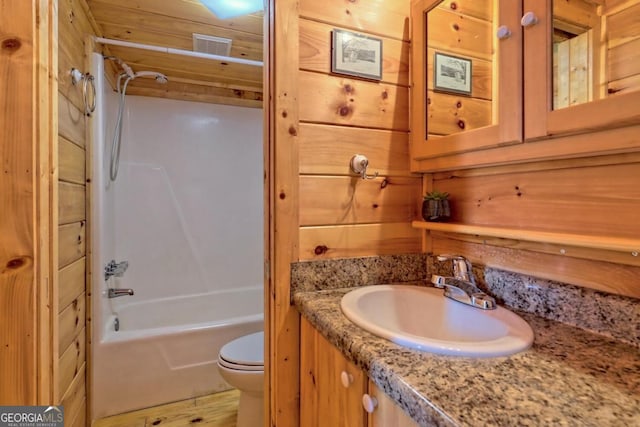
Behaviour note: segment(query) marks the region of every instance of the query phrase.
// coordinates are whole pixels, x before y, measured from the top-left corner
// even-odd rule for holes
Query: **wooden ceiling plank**
[[[107,24],[102,24],[106,38],[166,47],[188,50],[193,50],[193,40],[191,34],[177,35],[150,31],[140,28],[133,28],[125,25]],[[234,38],[232,45],[230,56],[238,58],[256,60],[261,61],[263,57],[262,46],[262,42],[256,43],[244,43],[240,40]]]
[[[204,74],[210,74],[227,75],[240,79],[252,81],[262,81],[262,67],[234,63],[196,57],[182,56],[174,54],[117,46],[111,46],[111,52],[132,67],[135,65],[142,66],[147,65],[170,69],[198,70]]]
[[[263,29],[263,12],[223,20],[218,18],[197,0],[173,0],[169,1],[165,0],[161,1],[155,0],[110,0],[106,3],[108,7],[116,6],[125,9],[130,9],[133,14],[139,11],[143,11],[175,18],[187,20],[204,24],[233,29],[250,33],[262,35]],[[104,1],[99,0],[87,0],[93,12],[95,6]]]

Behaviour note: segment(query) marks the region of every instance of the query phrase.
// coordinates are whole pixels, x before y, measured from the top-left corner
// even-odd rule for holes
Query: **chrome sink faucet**
[[[472,271],[471,263],[464,257],[456,255],[437,255],[438,261],[446,261],[451,260],[453,263],[453,269],[454,277],[448,277],[437,275],[432,275],[431,282],[435,287],[444,288],[444,296],[454,300],[477,308],[486,309],[496,309],[496,304],[494,298],[486,294],[477,287]]]

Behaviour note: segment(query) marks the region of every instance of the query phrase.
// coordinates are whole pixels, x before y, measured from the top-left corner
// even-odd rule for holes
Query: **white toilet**
[[[263,355],[264,349],[264,332],[258,332],[238,338],[224,345],[221,349],[218,356],[218,368],[223,379],[232,386],[240,390],[240,399],[237,420],[237,427],[254,427],[263,425],[263,399],[264,359]]]

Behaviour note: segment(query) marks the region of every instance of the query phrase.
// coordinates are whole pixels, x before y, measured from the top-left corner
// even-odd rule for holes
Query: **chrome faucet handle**
[[[454,278],[436,275],[432,275],[431,282],[435,287],[444,289],[444,296],[467,305],[486,310],[491,310],[496,308],[496,303],[494,298],[486,294],[470,282]]]
[[[122,277],[124,273],[129,267],[129,262],[127,261],[115,262],[115,260],[111,260],[105,267],[105,281],[109,279],[112,276],[118,277]]]
[[[476,282],[472,272],[472,266],[470,262],[465,257],[458,255],[442,254],[437,256],[437,261],[452,261],[453,267],[454,278],[472,283],[475,287]]]

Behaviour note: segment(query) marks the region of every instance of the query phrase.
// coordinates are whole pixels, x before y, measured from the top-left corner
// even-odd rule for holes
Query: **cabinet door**
[[[301,425],[307,427],[364,427],[366,423],[366,415],[361,403],[363,395],[366,391],[366,377],[363,371],[349,361],[314,328],[304,317],[301,324],[301,360],[300,373],[301,379],[300,394],[300,415]]]
[[[368,390],[369,388],[369,395],[377,400],[377,405],[373,411],[368,414],[368,427],[416,427],[419,425],[405,413],[398,405],[379,389],[377,387],[373,382],[369,381]]]
[[[520,142],[522,141],[522,28],[519,23],[523,6],[520,1],[505,0],[456,1],[450,0],[413,0],[411,14],[412,36],[412,86],[411,153],[413,161]],[[411,169],[417,168],[415,161]]]
[[[636,0],[609,0],[596,2],[589,0],[524,0],[523,12],[525,92],[524,122],[525,140],[533,140],[640,124],[640,3]],[[611,142],[602,137],[597,151],[605,151],[616,147],[606,147]]]

